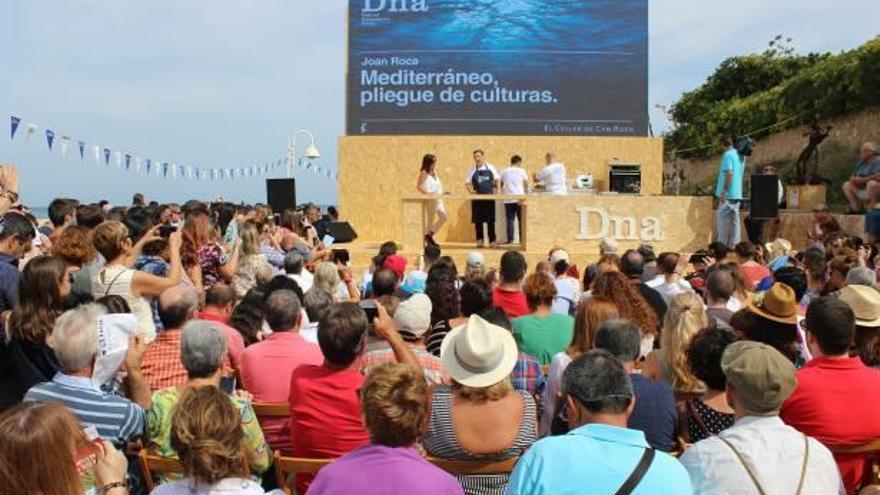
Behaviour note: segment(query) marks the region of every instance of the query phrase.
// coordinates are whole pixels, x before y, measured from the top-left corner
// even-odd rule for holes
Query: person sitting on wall
[[[863,205],[872,210],[880,199],[880,155],[877,144],[870,142],[865,142],[860,149],[860,159],[852,176],[844,183],[842,187],[849,203],[848,213],[854,214],[864,212]]]

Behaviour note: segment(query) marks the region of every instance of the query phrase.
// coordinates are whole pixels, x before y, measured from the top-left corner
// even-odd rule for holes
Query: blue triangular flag
[[[111,150],[107,148],[104,148],[103,151],[105,160],[105,164],[109,166],[109,161],[111,153]]]
[[[167,177],[168,171],[168,164],[169,163],[165,162],[162,164],[163,176],[166,177]]]
[[[151,159],[147,158],[146,161],[146,167],[145,169],[147,174],[150,174],[151,172]]]
[[[47,140],[49,150],[51,151],[52,150],[52,146],[54,139],[55,135],[53,131],[49,129],[48,128],[45,132]]]
[[[13,139],[17,129],[20,123],[21,119],[17,117],[13,116],[11,116],[11,132],[10,139]]]
[[[125,154],[125,166],[126,170],[130,170],[131,155],[129,154]]]
[[[81,158],[81,160],[84,160],[84,155],[85,141],[79,139],[78,144],[79,151]]]

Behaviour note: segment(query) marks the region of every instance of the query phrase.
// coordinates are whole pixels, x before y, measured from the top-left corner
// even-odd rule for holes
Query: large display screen
[[[648,9],[646,0],[349,0],[347,99],[347,133],[351,135],[451,134],[508,135],[647,135]]]

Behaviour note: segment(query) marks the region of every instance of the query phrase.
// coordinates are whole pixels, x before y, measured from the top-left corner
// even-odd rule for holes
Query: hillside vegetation
[[[706,158],[717,153],[717,140],[720,135],[747,135],[758,138],[817,120],[825,120],[861,110],[880,103],[880,36],[857,48],[837,54],[795,54],[789,43],[780,36],[773,40],[765,52],[733,57],[723,61],[703,85],[683,95],[669,110],[674,127],[664,136],[666,152],[682,158]]]

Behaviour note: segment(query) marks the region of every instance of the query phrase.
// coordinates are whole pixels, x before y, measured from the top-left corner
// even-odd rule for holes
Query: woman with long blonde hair
[[[642,372],[646,377],[666,381],[676,393],[696,393],[705,391],[705,384],[695,377],[687,360],[686,351],[692,339],[700,330],[708,325],[708,319],[702,300],[693,293],[680,293],[671,298],[664,321],[660,349],[649,354]]]
[[[276,271],[269,263],[266,257],[262,252],[261,243],[262,239],[260,229],[257,224],[251,221],[246,221],[239,231],[240,239],[240,254],[232,284],[238,298],[242,298],[250,289],[258,285],[258,275],[271,271]]]
[[[543,435],[549,434],[554,411],[549,410],[556,403],[561,392],[561,378],[564,371],[571,362],[582,354],[592,349],[595,337],[599,327],[607,320],[620,317],[617,306],[609,299],[597,295],[581,302],[578,307],[575,319],[574,330],[570,344],[565,350],[554,355],[551,361],[545,384],[543,403],[548,410],[541,417],[539,432]]]

